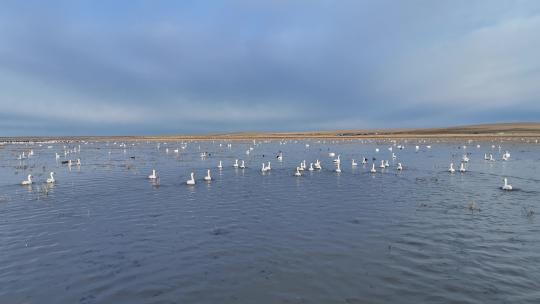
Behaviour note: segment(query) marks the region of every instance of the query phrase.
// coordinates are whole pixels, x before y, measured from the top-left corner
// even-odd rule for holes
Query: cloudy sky
[[[540,120],[540,1],[468,0],[372,0],[175,1],[30,1],[0,1],[0,135],[161,134],[245,131],[287,131],[400,127],[429,127],[478,123]]]

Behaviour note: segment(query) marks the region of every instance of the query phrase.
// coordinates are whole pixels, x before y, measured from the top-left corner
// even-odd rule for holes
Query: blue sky
[[[540,120],[540,1],[407,0],[273,1],[94,1],[0,1],[0,135],[163,134],[247,131],[287,131],[440,126],[480,123]]]

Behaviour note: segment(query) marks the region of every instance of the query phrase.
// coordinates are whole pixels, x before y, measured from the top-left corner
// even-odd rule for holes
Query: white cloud
[[[540,46],[540,16],[533,17],[507,20],[495,25],[478,29],[458,38],[438,43],[397,58],[385,72],[383,83],[379,89],[391,91],[394,98],[407,98],[412,102],[427,104],[466,105],[470,110],[485,107],[505,107],[510,105],[527,103],[540,98],[540,58],[539,54]]]

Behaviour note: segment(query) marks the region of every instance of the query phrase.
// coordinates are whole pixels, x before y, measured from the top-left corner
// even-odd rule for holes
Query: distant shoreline
[[[184,135],[168,135],[124,136],[120,135],[114,136],[26,136],[0,137],[0,142],[68,141],[95,140],[139,140],[156,141],[179,140],[269,140],[294,139],[298,140],[307,139],[330,139],[335,140],[358,139],[438,139],[466,139],[487,140],[492,139],[540,138],[540,123],[504,123],[502,124],[489,124],[440,128],[392,129],[368,130],[346,130],[299,132],[249,132],[218,134]]]

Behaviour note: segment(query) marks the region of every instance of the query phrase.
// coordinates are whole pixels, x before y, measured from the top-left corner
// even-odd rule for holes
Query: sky
[[[118,0],[114,1],[22,1],[0,0],[0,136],[37,135],[128,135],[217,133],[251,131],[287,131],[435,127],[497,122],[540,121],[540,1],[470,0],[377,0],[159,1]]]

